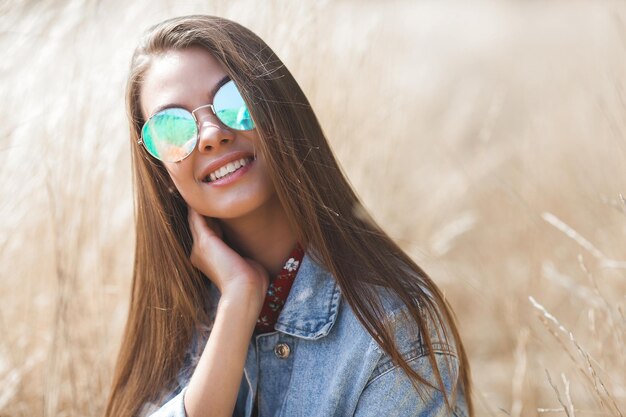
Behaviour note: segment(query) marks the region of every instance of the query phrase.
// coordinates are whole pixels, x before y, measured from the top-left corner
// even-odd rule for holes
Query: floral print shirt
[[[267,292],[266,297],[255,328],[255,333],[260,334],[274,331],[274,326],[283,307],[287,299],[301,262],[304,255],[304,250],[298,242],[287,259],[282,269],[270,284]]]

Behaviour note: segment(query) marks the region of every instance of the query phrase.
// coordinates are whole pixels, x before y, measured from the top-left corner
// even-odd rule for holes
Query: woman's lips
[[[235,171],[230,173],[219,179],[213,180],[209,182],[205,182],[203,183],[209,186],[225,186],[233,183],[248,172],[257,160],[253,159],[246,164],[246,165],[241,167]]]
[[[244,159],[248,160],[255,157],[252,153],[245,151],[235,151],[233,152],[229,152],[219,157],[214,159],[206,166],[203,169],[199,174],[198,177],[201,181],[205,182],[209,182],[209,175],[214,174],[219,170],[234,162],[239,160]]]

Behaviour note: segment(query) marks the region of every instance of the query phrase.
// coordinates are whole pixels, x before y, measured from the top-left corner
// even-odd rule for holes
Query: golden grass
[[[156,21],[179,14],[210,13],[230,17],[254,29],[282,57],[308,94],[343,166],[369,211],[441,285],[455,308],[473,367],[478,416],[624,416],[626,412],[626,239],[625,169],[626,163],[626,8],[618,2],[438,2],[276,1],[101,2],[13,1],[0,3],[0,33],[2,88],[0,120],[0,377],[0,416],[96,416],[102,413],[110,381],[112,366],[127,310],[133,248],[131,179],[123,91],[130,55],[140,32]]]

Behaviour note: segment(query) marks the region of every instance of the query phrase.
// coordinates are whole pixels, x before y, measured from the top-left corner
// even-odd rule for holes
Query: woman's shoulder
[[[366,317],[351,304],[332,273],[313,257],[305,254],[301,267],[277,327],[278,330],[302,337],[320,338],[332,333],[333,340],[342,344],[346,341],[350,341],[352,346],[366,344],[381,355],[386,353],[383,348],[371,334],[359,317]],[[419,298],[415,302],[417,317],[411,315],[411,309],[396,290],[384,285],[362,284],[368,296],[369,308],[373,303],[381,307],[376,316],[393,335],[397,350],[407,359],[428,355],[430,350],[455,355],[456,351],[444,309],[436,300],[431,291],[424,287],[419,292]],[[408,267],[404,267],[407,277],[417,274]],[[306,332],[302,330],[320,329],[318,331]],[[418,324],[416,318],[420,319],[422,326]],[[299,320],[292,320],[294,316]]]
[[[363,386],[363,392],[368,393],[361,404],[371,406],[368,398],[378,402],[381,396],[394,397],[404,395],[412,396],[412,382],[400,365],[397,359],[398,355],[419,375],[433,385],[438,386],[437,374],[441,377],[447,393],[451,395],[455,392],[455,415],[463,416],[462,410],[466,409],[463,390],[460,386],[460,359],[452,330],[453,323],[449,321],[445,305],[441,306],[431,291],[423,290],[414,304],[413,314],[399,293],[388,287],[377,285],[370,285],[373,296],[382,308],[380,319],[394,342],[395,354],[389,354],[389,346],[382,346],[379,338],[369,332],[366,326],[357,319],[357,314],[342,295],[338,330],[348,337],[340,338],[348,345],[355,341],[362,344],[367,344],[368,348],[362,350],[363,355],[360,362],[360,367],[368,369],[368,376]],[[443,397],[435,396],[439,403]],[[346,327],[350,329],[341,331]]]
[[[388,287],[371,285],[372,289],[382,309],[381,323],[393,334],[398,351],[408,359],[418,356],[427,356],[431,350],[435,353],[449,354],[456,357],[456,347],[452,333],[452,324],[447,316],[445,309],[432,295],[428,290],[424,290],[411,308],[396,291]],[[384,350],[372,336],[376,349],[383,354]],[[355,314],[350,306],[350,314]],[[361,325],[365,331],[365,327]]]
[[[404,265],[400,270],[411,283],[415,295],[411,297],[400,296],[401,289],[395,289],[385,285],[377,285],[361,280],[362,293],[368,294],[368,304],[380,306],[377,317],[396,337],[399,348],[424,350],[424,345],[432,345],[432,348],[445,352],[454,354],[455,350],[451,335],[452,325],[449,321],[446,307],[425,284],[416,271]],[[339,322],[339,330],[354,338],[358,332],[370,333],[357,316],[364,317],[350,303],[336,279],[317,259],[306,254],[294,288],[289,296],[288,304],[301,315],[309,314],[307,305],[313,305],[320,310],[313,315],[318,319],[328,312],[325,318],[327,332]],[[404,300],[412,301],[413,310]],[[411,310],[417,312],[416,317],[411,315]],[[418,323],[416,318],[421,319],[422,327]],[[314,304],[306,302],[315,298]],[[377,349],[383,350],[379,345]]]

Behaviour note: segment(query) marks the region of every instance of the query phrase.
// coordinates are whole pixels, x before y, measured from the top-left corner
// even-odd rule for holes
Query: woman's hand
[[[204,217],[188,206],[188,218],[193,240],[193,244],[190,257],[192,264],[206,275],[216,286],[222,295],[221,300],[241,300],[245,298],[247,302],[253,301],[260,309],[269,285],[269,277],[267,272],[258,262],[241,256],[221,239],[223,235],[218,223],[213,219]]]

